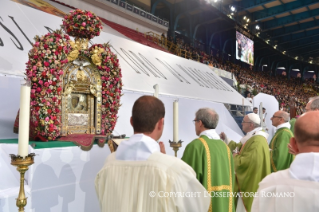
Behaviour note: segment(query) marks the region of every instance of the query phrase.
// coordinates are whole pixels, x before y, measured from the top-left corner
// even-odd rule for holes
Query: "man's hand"
[[[220,138],[223,140],[225,140],[226,136],[224,132],[221,132],[220,134]]]
[[[293,155],[296,155],[297,154],[293,149],[291,145],[292,144],[288,144],[289,153]]]
[[[160,148],[160,152],[164,154],[166,154],[165,147],[164,143],[161,141],[159,143]]]

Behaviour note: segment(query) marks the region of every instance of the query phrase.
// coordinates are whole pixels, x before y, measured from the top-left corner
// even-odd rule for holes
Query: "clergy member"
[[[210,207],[208,211],[213,211],[230,212],[235,210],[233,198],[229,195],[227,196],[217,196],[217,193],[222,194],[228,192],[233,192],[234,182],[234,167],[232,155],[228,147],[220,138],[215,129],[218,123],[219,117],[217,113],[212,109],[206,108],[202,108],[197,111],[194,120],[196,135],[200,137],[194,140],[187,145],[183,155],[182,160],[189,164],[195,170],[197,179],[205,187],[212,198]]]
[[[310,211],[319,211],[318,197],[319,191],[319,111],[312,111],[306,113],[298,118],[295,124],[294,138],[291,138],[290,143],[292,147],[297,154],[289,169],[279,171],[268,176],[259,184],[258,194],[255,198],[253,204],[252,211],[257,212],[273,212]]]
[[[236,212],[250,212],[254,196],[252,195],[257,191],[258,187],[258,183],[266,176],[271,173],[270,166],[269,149],[267,140],[268,134],[261,129],[260,125],[261,121],[259,115],[251,113],[244,117],[242,124],[242,128],[246,135],[241,139],[239,143],[235,143],[234,141],[230,141],[224,133],[221,133],[221,138],[227,143],[231,150],[236,150],[235,153],[233,153],[236,177],[235,192],[245,192],[240,194],[238,193],[236,197],[239,197],[237,203]],[[240,153],[236,153],[238,150]]]
[[[135,134],[131,136],[129,140],[122,141],[117,150],[108,156],[104,165],[97,175],[95,182],[95,187],[102,212],[134,212],[160,212],[164,211],[171,212],[183,211],[190,212],[198,211],[207,212],[210,204],[210,197],[205,194],[206,190],[196,178],[196,174],[191,167],[179,159],[160,152],[160,147],[157,141],[161,136],[163,131],[165,110],[164,105],[159,99],[151,96],[142,96],[134,103],[132,111],[132,116],[130,121]],[[163,145],[161,145],[163,153]]]
[[[313,97],[309,98],[309,102],[307,104],[305,108],[305,112],[314,111],[315,111],[319,110],[319,96],[315,96],[317,97]],[[290,153],[295,155],[296,154],[292,148],[290,144],[288,144],[289,152]],[[290,123],[292,127],[290,128],[292,129],[294,129],[294,124],[296,123]],[[294,132],[293,130],[291,131]]]
[[[276,132],[273,137],[269,145],[270,150],[270,154],[271,170],[273,172],[286,169],[289,168],[293,160],[293,155],[289,153],[288,145],[291,137],[293,137],[293,134],[290,129],[290,125],[289,120],[290,118],[288,113],[283,111],[279,111],[275,112],[271,119],[272,123],[273,126],[276,127]]]

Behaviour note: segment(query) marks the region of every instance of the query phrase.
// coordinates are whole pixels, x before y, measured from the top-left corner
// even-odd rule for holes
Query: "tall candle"
[[[153,86],[154,90],[154,97],[158,98],[159,90],[159,86],[160,85],[156,84]]]
[[[174,101],[173,104],[173,142],[176,142],[177,144],[178,140],[178,101]]]
[[[21,83],[20,98],[20,102],[19,123],[19,134],[18,139],[19,137],[18,144],[18,155],[24,158],[28,155],[29,137],[29,132],[30,112],[30,100],[31,88],[30,81],[28,80],[22,80]]]

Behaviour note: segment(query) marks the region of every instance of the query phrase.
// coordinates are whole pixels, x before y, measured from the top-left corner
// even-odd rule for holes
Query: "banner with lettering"
[[[153,85],[158,84],[160,88],[160,94],[184,97],[189,98],[207,100],[217,102],[242,105],[242,96],[217,75],[206,65],[190,60],[134,42],[108,33],[102,32],[100,36],[93,39],[93,43],[105,43],[109,42],[112,46],[112,51],[117,54],[122,69],[124,89],[125,90],[153,93]],[[0,74],[14,76],[24,77],[25,64],[28,60],[28,52],[32,46],[33,38],[37,35],[42,35],[60,28],[62,22],[60,17],[43,12],[36,9],[6,0],[2,0],[0,10]],[[245,100],[245,105],[252,105]],[[152,21],[158,21],[156,18],[152,17]]]

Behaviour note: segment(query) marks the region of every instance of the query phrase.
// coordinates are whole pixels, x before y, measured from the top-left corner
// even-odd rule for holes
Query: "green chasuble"
[[[193,168],[196,173],[197,178],[206,189],[212,197],[211,203],[208,211],[221,212],[235,212],[234,202],[230,192],[233,192],[234,182],[234,165],[233,161],[232,154],[226,144],[221,140],[209,139],[207,136],[203,135],[199,138],[194,140],[186,146],[186,148],[183,154],[182,160],[188,164]]]
[[[291,127],[290,128],[291,132],[294,133],[294,128],[296,120],[296,118],[292,118],[289,123],[290,123]]]
[[[268,143],[265,137],[259,135],[255,135],[246,141],[244,145],[236,144],[233,140],[228,145],[234,149],[237,146],[239,146],[239,154],[234,156],[234,161],[236,176],[235,188],[234,191],[237,192],[257,192],[258,185],[264,177],[271,173],[270,166],[269,150]],[[242,193],[242,197],[243,203],[247,211],[250,212],[253,200],[253,196]]]
[[[273,137],[269,145],[269,147],[271,150],[270,156],[271,164],[271,171],[274,172],[281,170],[283,170],[289,168],[294,158],[294,156],[293,155],[289,153],[288,145],[290,141],[290,138],[294,136],[290,129],[285,127],[277,130],[277,131]]]

